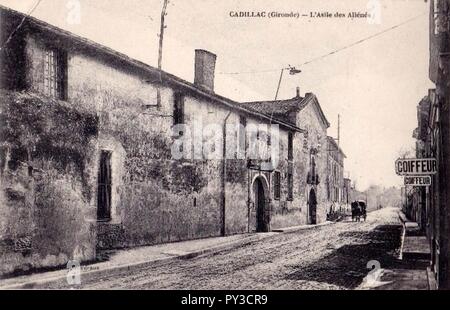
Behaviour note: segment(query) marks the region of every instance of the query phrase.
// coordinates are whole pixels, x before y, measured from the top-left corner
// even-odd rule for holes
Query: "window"
[[[293,160],[293,133],[290,132],[288,136],[288,160]]]
[[[46,49],[44,57],[44,70],[43,75],[44,79],[43,84],[44,90],[44,94],[53,98],[62,100],[66,99],[66,69],[67,67],[66,54],[55,49]]]
[[[183,124],[184,124],[184,97],[181,93],[177,93],[175,94],[174,103],[174,111],[173,115],[174,121],[174,125]]]
[[[273,182],[274,190],[274,199],[279,200],[281,195],[281,174],[279,171],[275,171],[274,174],[274,184]]]
[[[97,209],[97,219],[100,221],[107,221],[111,219],[111,200],[112,192],[111,188],[112,184],[111,167],[111,157],[112,153],[108,151],[102,151],[100,155],[100,161],[98,173],[98,186]]]

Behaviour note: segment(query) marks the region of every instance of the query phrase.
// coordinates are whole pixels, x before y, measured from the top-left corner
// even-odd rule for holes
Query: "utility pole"
[[[157,106],[160,107],[161,105],[161,92],[160,88],[162,84],[162,64],[163,48],[164,36],[164,32],[167,27],[165,24],[165,18],[167,14],[167,8],[169,1],[170,0],[164,0],[163,7],[161,13],[160,31],[159,38],[159,43],[158,60],[159,82],[159,84],[157,88]]]
[[[275,101],[277,100],[280,88],[283,76],[285,70],[289,70],[289,74],[291,75],[295,75],[301,73],[301,70],[297,69],[296,68],[289,65],[289,67],[287,68],[283,68],[281,71],[281,72],[278,84],[277,90],[276,92]]]
[[[167,6],[169,1],[168,0],[164,0],[164,2],[161,14],[160,32],[159,39],[159,44],[158,63],[158,68],[161,72],[162,68],[162,60],[163,48],[164,32],[166,27],[168,27],[165,24],[165,17],[167,14]]]
[[[283,68],[281,71],[281,72],[279,80],[277,89],[276,93],[275,100],[277,100],[279,92],[280,87],[282,80],[283,74],[285,69]]]

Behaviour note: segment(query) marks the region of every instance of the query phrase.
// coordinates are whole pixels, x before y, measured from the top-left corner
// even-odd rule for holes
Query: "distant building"
[[[336,142],[334,138],[328,136],[327,139],[327,171],[328,171],[326,180],[327,186],[328,200],[336,205],[344,204],[347,203],[345,194],[344,189],[344,160],[346,156],[342,150]]]
[[[350,204],[352,201],[351,193],[352,187],[351,179],[349,178],[344,178],[344,198],[343,196],[344,201],[346,204]]]

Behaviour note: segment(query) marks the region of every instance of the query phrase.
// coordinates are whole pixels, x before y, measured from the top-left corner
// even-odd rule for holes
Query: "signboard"
[[[428,175],[433,175],[437,173],[437,164],[436,159],[430,158],[418,158],[414,159],[398,159],[395,164],[396,173],[399,175],[409,176]]]
[[[407,186],[431,186],[432,179],[431,176],[405,176],[404,179],[404,184]]]
[[[247,167],[248,169],[262,171],[267,172],[271,172],[274,170],[275,170],[271,161],[253,160],[249,159],[247,163]]]

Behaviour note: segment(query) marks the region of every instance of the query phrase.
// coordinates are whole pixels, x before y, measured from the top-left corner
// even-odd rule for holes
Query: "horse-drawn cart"
[[[352,221],[360,222],[362,217],[366,222],[367,214],[366,210],[367,206],[366,201],[362,200],[358,200],[351,203],[352,219]]]

